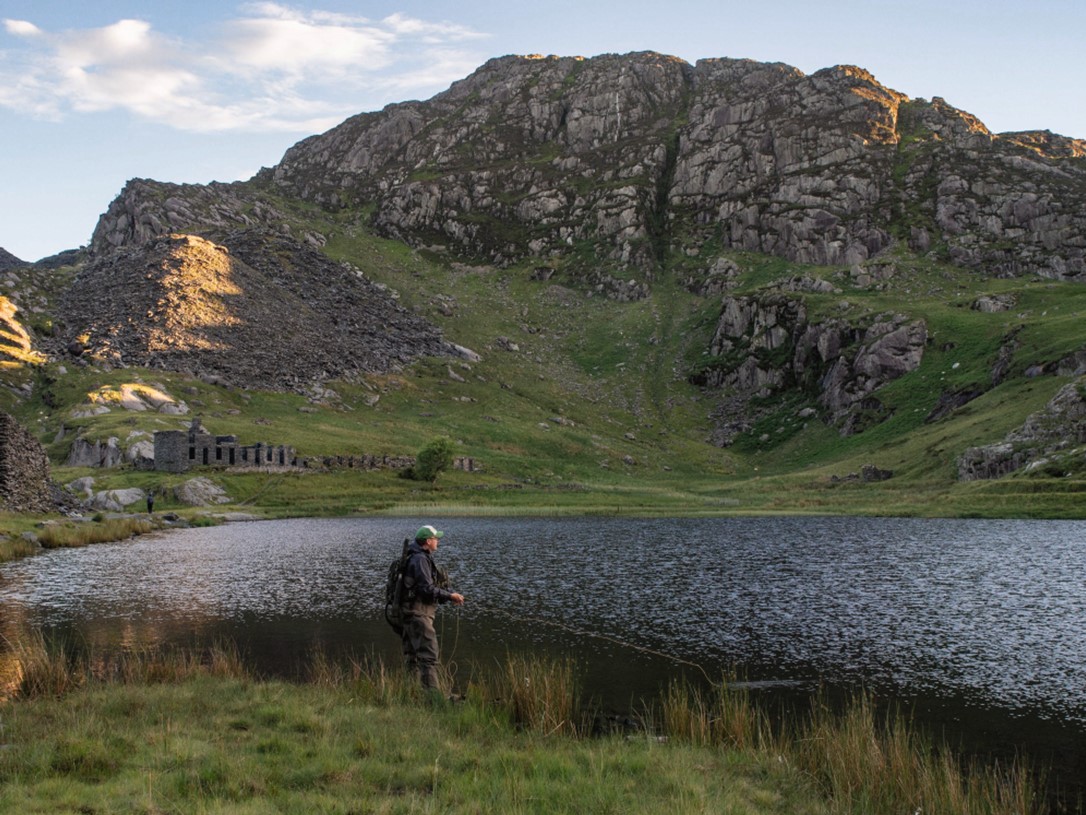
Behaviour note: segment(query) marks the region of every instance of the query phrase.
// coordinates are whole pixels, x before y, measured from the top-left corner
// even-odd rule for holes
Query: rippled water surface
[[[695,663],[714,676],[733,665],[762,685],[861,684],[909,699],[953,701],[956,719],[969,718],[970,710],[994,712],[1012,725],[1016,719],[1054,723],[1060,738],[1078,740],[1086,730],[1086,522],[791,518],[686,520],[574,519],[450,519],[438,522],[447,532],[438,554],[469,601],[462,611],[444,610],[440,619],[444,653],[461,665],[528,648],[571,653],[584,664],[590,691],[604,698],[651,692],[677,670]],[[314,646],[396,655],[396,640],[380,619],[384,572],[403,538],[428,519],[297,519],[163,533],[123,543],[56,551],[0,566],[0,631],[28,626],[67,633],[97,644],[185,641],[229,635],[268,664],[299,665]]]

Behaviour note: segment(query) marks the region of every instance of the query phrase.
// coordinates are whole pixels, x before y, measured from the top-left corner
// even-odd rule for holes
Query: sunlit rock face
[[[804,263],[854,265],[900,241],[988,273],[1077,279],[1086,274],[1086,142],[1043,132],[992,134],[979,120],[941,100],[913,100],[880,84],[860,67],[838,66],[807,75],[787,65],[712,58],[693,65],[655,52],[582,58],[513,56],[494,59],[428,102],[405,102],[360,115],[290,148],[278,165],[244,184],[191,186],[132,181],[99,222],[91,247],[99,253],[182,229],[216,238],[243,226],[279,231],[291,229],[264,189],[338,209],[364,210],[380,233],[417,245],[436,246],[497,265],[532,257],[575,256],[591,245],[591,262],[650,275],[667,252],[735,248],[769,253]],[[325,236],[308,234],[293,237],[320,246]]]

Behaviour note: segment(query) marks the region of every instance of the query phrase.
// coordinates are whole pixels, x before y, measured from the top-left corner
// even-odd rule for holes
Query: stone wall
[[[47,455],[39,442],[10,415],[0,412],[0,509],[13,512],[47,512],[55,509],[51,496],[50,466]]]
[[[304,458],[298,461],[298,465],[310,469],[352,469],[367,470],[390,469],[403,470],[413,466],[417,459],[413,456],[400,456],[360,454]],[[452,469],[467,472],[476,472],[481,469],[477,461],[470,457],[455,457],[452,464]]]
[[[251,445],[239,445],[235,435],[215,436],[207,432],[196,417],[188,431],[157,431],[154,435],[154,470],[181,473],[193,467],[213,466],[226,467],[294,467],[323,470],[342,469],[374,470],[381,469],[405,469],[414,465],[416,457],[366,454],[355,454],[300,458],[292,446],[268,444],[261,442]],[[475,459],[468,457],[457,457],[452,464],[453,469],[474,473],[480,469]]]

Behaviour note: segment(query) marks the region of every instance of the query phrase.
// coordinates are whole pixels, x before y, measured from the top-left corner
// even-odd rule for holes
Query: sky
[[[581,56],[651,50],[688,60],[725,57],[787,63],[808,74],[841,63],[868,69],[880,83],[914,98],[940,97],[979,118],[993,131],[1046,130],[1086,140],[1086,0],[820,0],[625,0],[503,0],[391,0],[335,0],[251,2],[225,0],[0,0],[0,247],[28,262],[87,244],[99,217],[131,177],[181,183],[240,180],[278,162],[288,147],[357,113],[380,109],[390,103],[431,97],[497,55],[526,54]]]

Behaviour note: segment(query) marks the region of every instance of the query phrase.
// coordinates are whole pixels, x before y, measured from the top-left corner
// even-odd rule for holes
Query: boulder
[[[125,460],[137,468],[153,468],[154,460],[154,444],[152,440],[142,439],[130,444],[125,451]]]
[[[231,500],[222,489],[208,478],[198,477],[185,482],[173,489],[173,497],[180,502],[192,506],[204,506],[227,503]]]
[[[106,490],[93,494],[86,502],[90,508],[106,511],[119,512],[130,506],[146,499],[146,492],[142,489],[134,488]]]
[[[65,489],[74,494],[82,494],[84,498],[88,499],[92,497],[95,479],[89,476],[74,480],[65,485]]]

